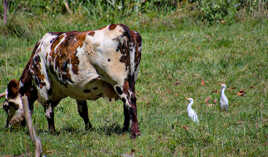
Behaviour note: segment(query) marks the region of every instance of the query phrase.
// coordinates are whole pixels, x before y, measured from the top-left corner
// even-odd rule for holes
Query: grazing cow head
[[[19,82],[16,80],[11,80],[8,85],[6,90],[4,93],[0,94],[0,98],[5,96],[5,100],[3,104],[3,108],[7,114],[6,127],[10,127],[15,126],[22,123],[26,123],[24,121],[24,113],[22,101],[21,96],[19,92]]]

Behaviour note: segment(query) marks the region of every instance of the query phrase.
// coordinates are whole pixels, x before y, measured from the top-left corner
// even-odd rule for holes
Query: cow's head
[[[0,99],[1,97],[5,97],[5,99],[3,104],[3,108],[7,114],[6,127],[10,127],[25,123],[24,119],[24,112],[23,107],[22,100],[21,96],[19,92],[19,82],[16,80],[11,80],[8,85],[6,90],[4,93],[0,94]]]

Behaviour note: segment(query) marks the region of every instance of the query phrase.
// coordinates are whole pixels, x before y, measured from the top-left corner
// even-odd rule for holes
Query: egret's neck
[[[191,102],[189,103],[187,108],[191,108],[192,107],[193,101],[189,101]]]
[[[221,91],[222,96],[223,95],[225,90],[224,86]]]

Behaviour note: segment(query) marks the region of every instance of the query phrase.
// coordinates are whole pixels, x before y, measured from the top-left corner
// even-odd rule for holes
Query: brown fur
[[[11,80],[8,85],[8,89],[7,87],[8,91],[8,97],[10,98],[14,98],[18,95],[19,89],[19,82],[16,80]]]
[[[88,34],[91,36],[94,36],[95,32],[94,31],[90,31]]]
[[[51,47],[52,51],[51,52],[52,61],[54,61],[55,59],[56,64],[55,62],[56,67],[61,75],[62,75],[62,78],[67,80],[71,80],[71,77],[69,71],[70,70],[67,66],[67,64],[72,64],[72,69],[71,69],[74,74],[78,74],[78,70],[79,60],[77,56],[76,55],[76,50],[77,48],[82,46],[84,42],[86,36],[86,32],[77,32],[73,31],[75,32],[68,32],[66,33],[66,37],[63,42],[60,43],[60,45],[58,45],[59,43],[62,39],[64,36],[64,34],[61,34],[53,43]],[[55,48],[57,46],[58,44],[56,51]]]
[[[115,29],[117,25],[116,24],[112,24],[109,26],[109,30],[114,30]]]

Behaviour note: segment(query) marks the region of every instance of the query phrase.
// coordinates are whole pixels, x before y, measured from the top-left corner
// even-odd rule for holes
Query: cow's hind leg
[[[124,113],[125,117],[124,126],[124,130],[128,129],[129,123],[129,118],[131,121],[131,137],[134,138],[135,138],[140,135],[140,131],[139,131],[137,115],[136,99],[134,85],[134,81],[132,85],[131,83],[131,87],[130,89],[129,82],[130,81],[125,81],[123,87],[121,87],[118,85],[114,86],[115,90],[123,102],[124,104]]]
[[[124,105],[124,120],[123,131],[125,131],[123,132],[128,131],[130,122],[130,115],[128,107],[125,102]]]
[[[85,129],[87,130],[92,128],[92,126],[89,120],[88,115],[88,111],[87,102],[84,100],[75,100],[77,101],[77,105],[79,114],[83,119],[85,124]]]

